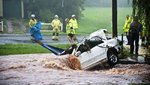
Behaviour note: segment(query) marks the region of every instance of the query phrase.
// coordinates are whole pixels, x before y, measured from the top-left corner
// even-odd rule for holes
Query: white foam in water
[[[145,58],[142,56],[138,56],[138,62],[140,63],[144,63],[145,62]]]

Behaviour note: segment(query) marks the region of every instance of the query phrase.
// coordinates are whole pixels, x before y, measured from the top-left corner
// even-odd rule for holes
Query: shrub
[[[49,10],[45,9],[44,10],[40,10],[39,13],[40,21],[47,22],[51,22],[53,18],[54,14]]]

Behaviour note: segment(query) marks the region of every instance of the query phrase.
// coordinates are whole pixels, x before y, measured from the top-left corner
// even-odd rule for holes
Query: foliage
[[[145,22],[147,30],[148,30],[149,36],[148,34],[149,38],[148,36],[149,39],[148,40],[150,45],[150,0],[133,0],[133,15],[137,15],[141,18],[145,17],[144,18]]]
[[[40,9],[39,14],[40,21],[51,22],[53,18],[52,18],[54,15],[52,12],[46,9],[42,10],[41,11]]]
[[[130,49],[126,47],[123,47],[123,52],[119,54],[119,58],[122,59],[124,59],[130,56],[131,54],[130,53]]]
[[[45,8],[48,12],[48,10],[54,14],[56,14],[63,18],[69,17],[73,14],[75,14],[77,17],[78,19],[81,14],[82,9],[83,11],[83,6],[84,0],[24,0],[25,4],[25,12],[27,12],[26,16],[30,17],[28,16],[33,13],[36,14],[37,18],[41,19],[40,18],[43,16],[39,15],[39,11],[41,14],[41,12],[45,12]],[[48,16],[47,14],[46,16]],[[50,15],[49,17],[51,17]]]
[[[24,0],[24,8],[25,14],[25,18],[30,18],[31,13],[32,14],[35,14],[38,19],[39,15],[38,17],[39,11],[39,7],[36,3],[36,0]]]

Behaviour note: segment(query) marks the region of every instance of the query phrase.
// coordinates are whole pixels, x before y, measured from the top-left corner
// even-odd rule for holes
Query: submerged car
[[[87,69],[94,68],[92,67],[96,66],[101,63],[106,61],[111,67],[115,65],[116,63],[117,65],[118,59],[118,54],[120,53],[121,47],[121,41],[116,38],[112,38],[107,35],[105,34],[107,34],[107,30],[105,29],[101,29],[97,31],[92,33],[80,43],[76,44],[78,45],[74,45],[69,49],[67,51],[66,49],[64,54],[71,54],[77,56],[79,59],[81,64],[81,68],[85,70]]]
[[[92,68],[105,61],[105,62],[109,62],[108,63],[111,67],[115,65],[116,63],[117,65],[118,59],[118,54],[120,53],[121,49],[122,42],[116,38],[112,38],[107,35],[107,30],[105,29],[101,29],[97,31],[92,33],[86,38],[81,41],[81,42],[76,45],[76,44],[71,46],[70,48],[65,50],[63,49],[58,48],[50,45],[45,44],[37,40],[36,41],[36,36],[34,41],[36,42],[45,48],[49,50],[54,53],[54,54],[59,55],[71,54],[77,57],[78,57],[79,60],[81,64],[81,68],[84,70]]]

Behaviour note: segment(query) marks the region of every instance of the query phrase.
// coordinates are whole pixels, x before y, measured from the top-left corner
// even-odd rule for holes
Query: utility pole
[[[66,32],[66,30],[65,26],[66,28],[65,23],[65,16],[64,12],[65,14],[64,9],[64,0],[61,1],[62,11],[62,21],[63,27],[62,25],[63,29],[63,30],[61,31]]]
[[[117,0],[112,0],[112,30],[113,34],[112,35],[113,37],[117,37],[118,36],[117,33]]]

